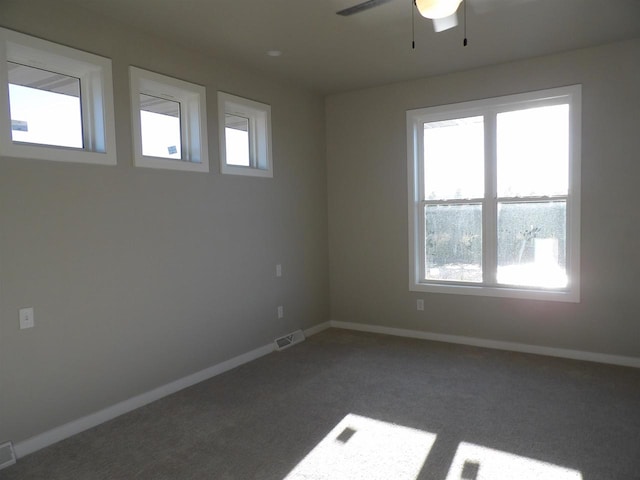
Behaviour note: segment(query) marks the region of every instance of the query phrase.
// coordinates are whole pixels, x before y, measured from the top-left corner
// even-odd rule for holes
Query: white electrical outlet
[[[284,315],[283,310],[283,306],[278,306],[277,309],[277,313],[278,319],[282,319]]]
[[[20,329],[26,329],[34,327],[34,310],[32,306],[27,308],[21,308],[19,311],[19,317]]]
[[[420,311],[424,311],[424,300],[422,299],[418,299],[417,302],[417,310]]]
[[[282,268],[281,264],[277,264],[276,267],[276,277],[281,277],[282,275]]]

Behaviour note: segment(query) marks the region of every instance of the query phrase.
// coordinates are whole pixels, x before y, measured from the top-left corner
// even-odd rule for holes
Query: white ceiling
[[[415,15],[416,49],[411,50],[412,0],[396,0],[350,17],[336,16],[337,10],[356,4],[362,0],[65,0],[71,4],[110,16],[120,21],[192,48],[279,76],[286,77],[323,93],[335,92],[461,70],[632,38],[640,37],[640,0],[467,0],[467,33],[470,45],[462,47],[463,33],[461,25],[452,30],[435,34],[429,20]],[[280,50],[284,54],[279,57],[266,56],[267,50]]]

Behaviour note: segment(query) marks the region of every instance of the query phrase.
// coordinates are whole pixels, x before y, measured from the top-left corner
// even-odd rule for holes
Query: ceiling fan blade
[[[390,2],[395,0],[368,0],[358,4],[344,9],[337,12],[335,12],[339,15],[344,16],[349,16]]]
[[[453,14],[447,17],[442,18],[438,19],[433,19],[433,25],[435,32],[440,32],[456,27],[458,24],[458,20],[457,13],[453,13]]]

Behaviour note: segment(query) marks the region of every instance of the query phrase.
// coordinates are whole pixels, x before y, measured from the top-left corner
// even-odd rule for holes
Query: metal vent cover
[[[293,332],[284,336],[280,337],[275,340],[276,350],[280,351],[293,345],[301,342],[305,340],[304,334],[301,330],[297,330]]]
[[[7,442],[0,445],[0,470],[4,468],[8,467],[16,463],[16,459],[14,450],[11,442]]]

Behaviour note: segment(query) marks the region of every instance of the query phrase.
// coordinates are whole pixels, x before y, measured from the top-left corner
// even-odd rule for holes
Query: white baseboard
[[[321,332],[329,328],[331,328],[331,322],[327,321],[304,330],[303,331],[305,335],[305,337],[309,337],[316,334]]]
[[[14,445],[15,454],[18,459],[36,451],[103,423],[155,401],[213,377],[244,364],[268,354],[274,351],[274,343],[268,344],[187,376],[88,415],[59,426],[18,443]],[[327,321],[304,330],[305,337],[309,337],[331,327],[331,323]]]
[[[474,346],[503,350],[564,358],[623,366],[640,368],[640,358],[613,355],[598,353],[540,346],[520,343],[499,341],[462,336],[441,334],[405,329],[331,320],[329,323],[332,327],[398,336]]]
[[[17,459],[110,420],[174,393],[220,374],[270,353],[275,349],[271,343],[240,355],[149,391],[123,401],[109,407],[59,426],[21,442],[15,444],[14,448]]]
[[[275,346],[271,343],[205,369],[88,415],[51,429],[14,445],[15,454],[18,459],[46,447],[174,393],[273,352]],[[331,327],[391,335],[490,348],[603,363],[640,368],[640,358],[619,356],[538,346],[518,343],[497,341],[460,336],[440,334],[404,329],[332,320],[314,326],[304,330],[305,337],[309,337]]]

